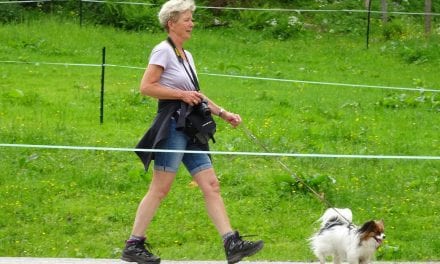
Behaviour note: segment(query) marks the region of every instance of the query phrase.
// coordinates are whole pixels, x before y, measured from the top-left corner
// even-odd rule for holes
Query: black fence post
[[[49,6],[50,10],[50,14],[53,15],[53,0],[52,0],[49,2],[50,8]]]
[[[82,27],[83,15],[83,1],[81,0],[79,0],[79,15],[80,23],[80,27]]]
[[[101,77],[101,87],[100,106],[100,123],[103,124],[104,118],[104,92],[105,76],[105,72],[106,54],[106,49],[107,48],[103,47],[102,52],[102,58]]]
[[[366,41],[366,47],[368,50],[369,46],[369,38],[370,32],[371,16],[371,5],[373,0],[369,0],[368,3],[368,9],[367,24]]]

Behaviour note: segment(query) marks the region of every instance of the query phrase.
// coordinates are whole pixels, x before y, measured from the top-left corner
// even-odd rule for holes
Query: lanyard
[[[189,62],[189,60],[187,60],[189,68],[189,72],[185,65],[184,60],[181,54],[170,37],[168,37],[167,40],[168,42],[172,47],[175,53],[178,60],[182,65],[184,68],[186,73],[195,87],[196,91],[200,91],[199,83],[196,75]],[[185,51],[183,49],[183,51],[185,54],[186,55]],[[185,57],[188,58],[188,56]]]

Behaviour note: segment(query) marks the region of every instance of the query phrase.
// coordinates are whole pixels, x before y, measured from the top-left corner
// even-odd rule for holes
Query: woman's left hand
[[[237,114],[233,113],[226,111],[222,113],[221,117],[226,121],[231,124],[234,128],[238,126],[242,121],[242,120],[239,114]]]

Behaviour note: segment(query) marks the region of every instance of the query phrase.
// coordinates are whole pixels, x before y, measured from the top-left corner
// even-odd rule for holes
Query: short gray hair
[[[168,30],[168,26],[167,23],[171,20],[176,21],[181,13],[190,10],[188,11],[194,12],[196,8],[195,5],[194,0],[169,0],[164,4],[159,12],[158,16],[161,26],[167,30]]]

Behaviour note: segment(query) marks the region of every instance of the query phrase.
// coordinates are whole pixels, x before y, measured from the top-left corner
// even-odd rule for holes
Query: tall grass
[[[389,155],[440,155],[439,129],[440,125],[438,93],[291,83],[211,76],[203,73],[217,73],[314,81],[409,87],[439,88],[438,70],[440,59],[437,39],[384,42],[377,37],[367,51],[362,38],[329,34],[306,34],[287,41],[270,40],[252,32],[233,29],[196,31],[187,48],[195,56],[203,92],[227,109],[240,113],[247,128],[272,152]],[[118,257],[130,230],[136,208],[148,185],[151,174],[145,173],[135,154],[128,152],[33,149],[29,148],[0,148],[0,256]],[[148,127],[156,109],[156,101],[139,96],[138,86],[143,70],[108,67],[106,72],[105,115],[104,124],[99,124],[100,67],[85,67],[0,63],[0,143],[13,143],[86,146],[133,147]],[[439,185],[440,165],[437,160],[284,158],[283,162],[336,206],[352,208],[356,224],[376,217],[385,219],[387,240],[376,256],[382,260],[439,260]],[[254,258],[269,260],[314,260],[306,240],[317,228],[316,220],[326,207],[277,164],[276,158],[239,155],[214,155],[214,161],[232,223],[244,234],[256,234],[267,243],[265,249]],[[107,48],[107,63],[143,67],[153,46],[164,38],[164,34],[129,33],[104,27],[86,26],[82,28],[72,22],[48,18],[26,24],[0,26],[0,60],[88,63],[100,63],[102,46]],[[202,195],[182,168],[170,194],[159,209],[148,235],[155,251],[165,259],[224,259],[220,239],[205,213]],[[240,129],[233,129],[219,121],[219,131],[212,149],[222,151],[264,151]],[[422,60],[407,60],[407,54],[417,49]]]

